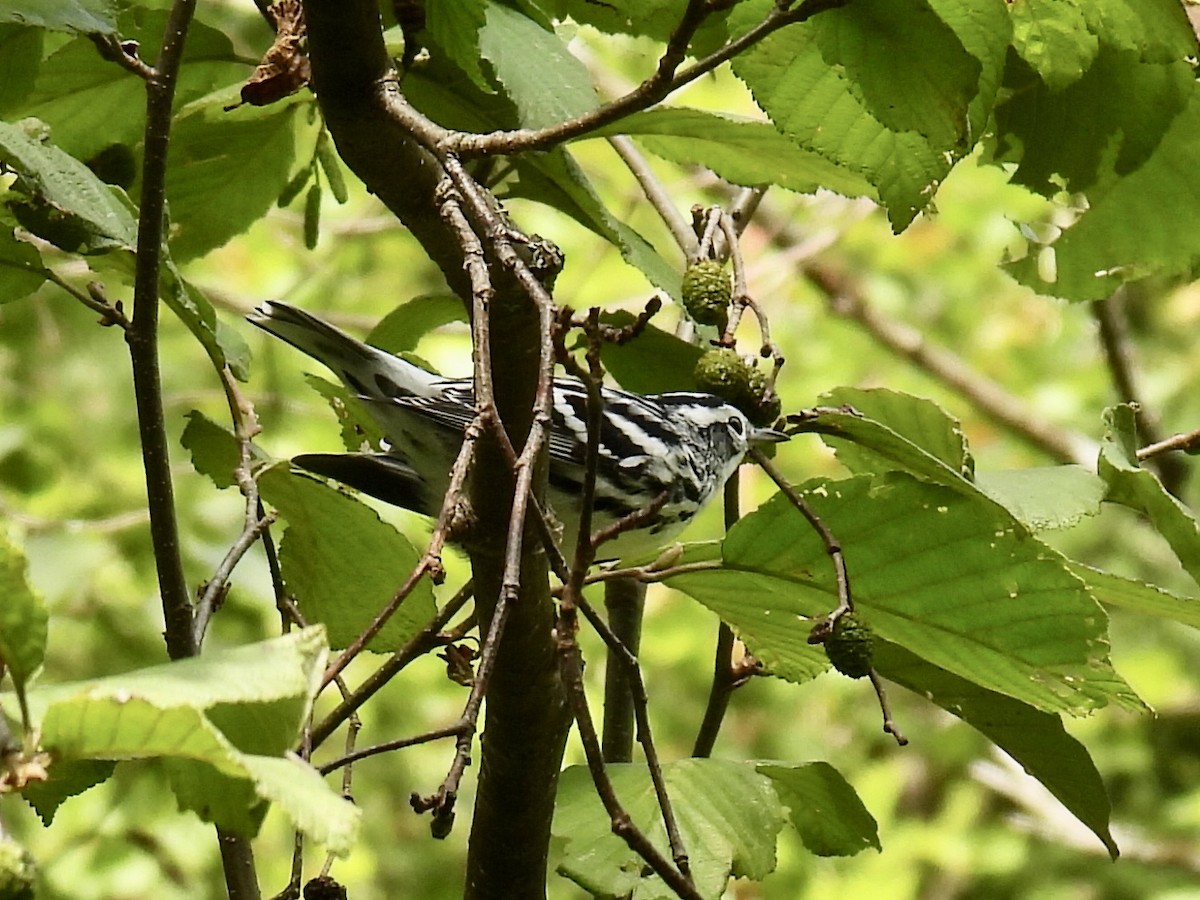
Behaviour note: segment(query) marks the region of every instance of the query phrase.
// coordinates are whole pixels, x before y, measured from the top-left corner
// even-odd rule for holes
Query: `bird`
[[[427,516],[438,516],[449,485],[450,472],[476,408],[472,379],[442,377],[354,337],[309,312],[283,302],[267,300],[247,315],[248,321],[327,366],[361,402],[387,438],[381,453],[301,454],[291,460],[298,468],[329,478],[384,501]],[[788,439],[780,430],[754,426],[738,408],[710,393],[682,391],[643,395],[604,385],[591,524],[593,533],[665,498],[657,512],[634,523],[598,548],[598,561],[639,556],[666,547],[713,498],[738,467],[751,447]],[[580,520],[588,441],[588,391],[580,381],[564,375],[553,380],[550,420],[547,500],[564,529],[561,546],[573,552]]]

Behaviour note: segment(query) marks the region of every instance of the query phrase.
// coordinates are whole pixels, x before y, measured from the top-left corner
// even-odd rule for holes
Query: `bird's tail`
[[[327,366],[355,393],[365,398],[392,397],[406,395],[427,396],[436,376],[391,354],[368,345],[315,316],[300,309],[278,301],[268,301],[247,315],[248,321],[288,343]]]

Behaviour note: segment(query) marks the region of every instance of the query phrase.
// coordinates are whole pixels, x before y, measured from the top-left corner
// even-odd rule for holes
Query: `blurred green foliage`
[[[715,755],[737,759],[833,761],[876,820],[883,850],[840,859],[813,856],[788,828],[781,833],[776,870],[759,883],[735,881],[727,896],[824,900],[828,898],[1178,898],[1196,896],[1200,810],[1200,638],[1187,626],[1114,610],[1109,630],[1113,666],[1157,713],[1151,717],[1113,708],[1065,724],[1090,752],[1108,788],[1122,860],[1108,865],[1102,843],[981,735],[918,696],[893,688],[894,715],[912,742],[903,749],[881,731],[877,701],[864,685],[827,673],[802,686],[757,678],[736,693]],[[1094,309],[1036,294],[1028,265],[1015,282],[1002,267],[1031,248],[1030,234],[1062,225],[1062,208],[1020,186],[978,151],[954,167],[938,187],[931,210],[897,236],[885,211],[870,201],[772,191],[742,241],[751,292],[766,310],[787,363],[777,384],[787,412],[807,407],[835,386],[884,387],[932,399],[959,419],[979,470],[1018,468],[1055,463],[1024,434],[981,413],[975,397],[882,346],[876,333],[847,317],[803,275],[807,264],[850,275],[872,310],[955,354],[970,374],[996,383],[1021,400],[1029,419],[1100,445],[1103,409],[1120,400],[1099,345]],[[44,676],[53,683],[120,673],[165,661],[128,360],[121,334],[51,283],[24,300],[0,305],[0,525],[25,547],[31,583],[51,613]],[[263,423],[260,442],[274,457],[342,448],[340,424],[304,377],[308,364],[240,319],[260,299],[284,298],[362,333],[406,299],[444,290],[438,272],[380,205],[351,178],[347,204],[322,191],[318,242],[303,201],[267,211],[288,178],[327,178],[312,97],[301,93],[282,109],[260,114],[179,158],[179,207],[212,205],[179,231],[182,274],[214,304],[220,324],[241,334],[254,352],[248,392]],[[0,805],[5,829],[32,851],[40,866],[40,898],[222,897],[220,864],[210,827],[176,809],[163,766],[120,764],[111,780],[66,802],[49,829],[14,797]],[[436,842],[404,798],[436,788],[453,752],[445,741],[365,760],[355,765],[354,799],[363,812],[362,841],[333,871],[356,899],[459,896],[472,783],[466,779],[454,837]],[[193,586],[210,577],[242,525],[243,503],[194,471],[178,441],[193,410],[224,422],[225,399],[193,334],[176,318],[164,315],[161,338],[166,408],[187,578]],[[1145,406],[1166,434],[1196,428],[1200,292],[1175,264],[1121,291]],[[704,710],[717,619],[683,594],[652,586],[641,655],[660,752],[669,760],[687,756]],[[506,205],[523,229],[550,236],[568,256],[555,293],[561,304],[637,312],[655,288],[616,248],[577,220],[515,196]],[[1130,510],[1111,505],[1046,540],[1073,559],[1191,595],[1196,591],[1162,538]],[[466,696],[433,657],[415,664],[362,711],[361,746],[454,720]],[[210,7],[201,37],[220,59],[198,71],[180,128],[199,127],[233,98],[218,73],[244,76],[269,39],[250,9]],[[571,147],[605,205],[678,267],[669,236],[607,143],[588,139]],[[241,646],[279,630],[266,562],[256,550],[242,564],[208,638],[210,648]],[[96,128],[72,130],[70,110],[52,90],[54,71],[92,57],[84,38],[58,38],[53,62],[27,90],[68,150],[95,150]],[[272,810],[254,848],[267,894],[288,880],[293,839],[288,820]],[[679,208],[728,201],[729,189],[688,167],[654,159],[650,164]],[[407,348],[449,375],[469,372],[469,337],[463,324],[450,322]],[[798,437],[776,459],[794,482],[847,474],[816,437]],[[743,86],[721,70],[675,98],[683,105],[745,113],[754,109]],[[292,153],[264,184],[249,160],[227,186],[213,180],[224,147]],[[626,45],[586,30],[581,38],[600,70],[635,78]],[[379,514],[420,546],[429,524],[406,512],[379,507]],[[584,634],[591,698],[598,703],[603,654],[597,639]],[[746,472],[742,504],[753,509],[771,493],[763,477]],[[719,509],[688,530],[689,540],[721,536]],[[1025,63],[1064,79],[1061,58],[1042,58],[1025,44]],[[441,602],[466,575],[464,560],[452,556]],[[553,878],[550,897],[582,896],[569,881]],[[114,140],[133,141],[137,133],[123,118],[113,124]],[[669,332],[679,312],[670,305],[654,322]],[[681,163],[682,148],[646,144]],[[748,322],[739,336],[752,348],[759,337]],[[359,661],[345,675],[356,683],[369,669]],[[19,106],[0,88],[0,114]],[[1195,504],[1197,488],[1188,482],[1181,499]],[[573,741],[567,763],[583,759]]]

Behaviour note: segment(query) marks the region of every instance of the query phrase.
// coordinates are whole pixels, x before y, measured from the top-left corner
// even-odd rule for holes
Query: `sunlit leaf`
[[[179,262],[200,255],[224,244],[270,211],[290,177],[296,147],[297,125],[295,114],[299,100],[260,108],[245,106],[227,114],[219,103],[194,109],[175,125],[173,147],[168,166],[167,195],[175,231],[171,241],[172,253]],[[213,197],[221,197],[221,203],[213,203]]]
[[[1071,527],[1086,517],[1098,514],[1106,490],[1104,482],[1093,473],[1080,466],[1064,465],[993,471],[980,471],[975,474],[975,482],[981,491],[1007,509],[1030,530],[1038,531]]]
[[[1100,602],[1128,609],[1141,614],[1170,619],[1200,629],[1200,599],[1193,597],[1182,597],[1156,586],[1096,569],[1079,563],[1071,563],[1072,570],[1088,584],[1089,589]]]
[[[586,136],[593,137],[609,133],[631,134],[652,153],[679,164],[700,166],[710,169],[727,181],[747,186],[769,184],[808,194],[822,187],[849,196],[875,196],[875,189],[861,174],[842,167],[826,157],[802,147],[786,138],[769,123],[693,109],[660,107],[633,115],[606,129]]]
[[[278,509],[288,524],[279,552],[285,582],[309,621],[325,623],[333,648],[345,648],[375,617],[399,589],[420,560],[417,550],[369,507],[350,496],[309,477],[290,472],[284,465],[265,472],[258,482],[265,500]],[[433,595],[428,579],[422,579],[368,647],[384,651],[395,649],[424,626],[434,613]]]
[[[146,83],[135,74],[101,56],[90,38],[80,37],[63,45],[42,62],[35,87],[23,113],[43,120],[50,126],[52,139],[60,147],[85,162],[110,145],[138,146],[144,138]],[[246,75],[245,62],[238,62],[229,36],[199,20],[191,22],[174,95],[177,108],[225,84],[235,84]],[[139,9],[125,12],[118,22],[122,40],[137,42],[141,59],[154,61],[167,23],[167,11]]]
[[[967,3],[873,0],[822,11],[803,24],[779,30],[734,60],[733,67],[778,128],[799,145],[867,178],[876,188],[896,229],[904,228],[927,203],[934,187],[966,152],[985,123],[1004,56],[1009,23],[1001,5],[978,0]],[[767,3],[750,4],[738,8],[730,21],[748,22],[760,18]],[[906,59],[906,66],[896,67],[895,59]]]
[[[1087,30],[1085,17],[1080,4],[1071,0],[1027,0],[1009,5],[1013,21],[1013,45],[1017,52],[1052,90],[1060,90],[1078,80],[1090,66],[1099,49],[1099,38]]]
[[[763,764],[757,766],[757,771],[771,778],[781,803],[788,807],[789,818],[808,850],[818,856],[851,856],[869,847],[881,850],[876,823],[853,789],[836,769],[826,763],[818,762],[791,766]]]
[[[757,772],[753,763],[711,759],[689,759],[663,765],[663,773],[697,890],[704,898],[720,898],[731,875],[762,879],[775,868],[775,838],[783,823],[782,811],[770,778]],[[599,801],[586,766],[571,766],[562,773],[552,833],[568,841],[559,871],[589,892],[606,896],[632,896],[647,899],[677,897],[658,877],[643,873],[643,862],[624,841],[612,833],[610,818]],[[665,857],[670,857],[657,799],[644,764],[608,765],[607,770],[622,806]]]
[[[586,67],[568,51],[561,39],[518,11],[496,3],[487,3],[486,8],[486,23],[479,33],[478,53],[490,64],[498,81],[517,108],[523,128],[542,128],[590,111],[598,104],[591,77]]]
[[[4,530],[0,528],[0,598],[4,598],[0,605],[0,661],[18,689],[22,689],[30,677],[42,664],[46,646],[48,622],[48,612],[44,603],[31,588],[26,577],[27,564],[23,551],[5,536]]]
[[[959,487],[962,479],[971,477],[973,466],[960,423],[933,401],[885,389],[838,388],[819,397],[822,406],[847,408],[848,416],[833,412],[823,413],[817,421],[837,426],[837,432],[821,432],[823,439],[833,447],[840,462],[854,473],[880,472],[899,467],[952,487]],[[900,442],[891,439],[882,429],[899,436]],[[836,433],[846,434],[848,440],[837,440]],[[940,468],[929,460],[930,456],[940,463]],[[953,475],[944,472],[941,467],[948,468]]]
[[[813,481],[803,495],[839,541],[846,558],[856,609],[879,637],[901,645],[934,664],[982,686],[1052,712],[1083,713],[1112,701],[1140,709],[1140,701],[1113,673],[1108,662],[1104,612],[1060,559],[999,507],[983,500],[895,472],[881,478],[859,477],[839,482]],[[837,606],[835,579],[823,542],[782,496],[778,496],[738,522],[725,541],[723,568],[674,576],[667,583],[690,594],[731,624],[770,671],[795,681],[811,678],[817,659],[804,644],[813,622]]]

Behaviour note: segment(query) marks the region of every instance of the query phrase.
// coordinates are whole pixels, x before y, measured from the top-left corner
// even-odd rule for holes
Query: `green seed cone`
[[[824,645],[826,654],[835,669],[850,678],[862,678],[871,673],[874,641],[871,629],[851,612],[840,617],[834,626],[833,632]]]
[[[681,288],[681,293],[683,304],[693,319],[700,324],[716,326],[723,330],[728,320],[728,308],[732,298],[731,278],[720,262],[713,260],[705,260],[690,265],[684,272]]]

